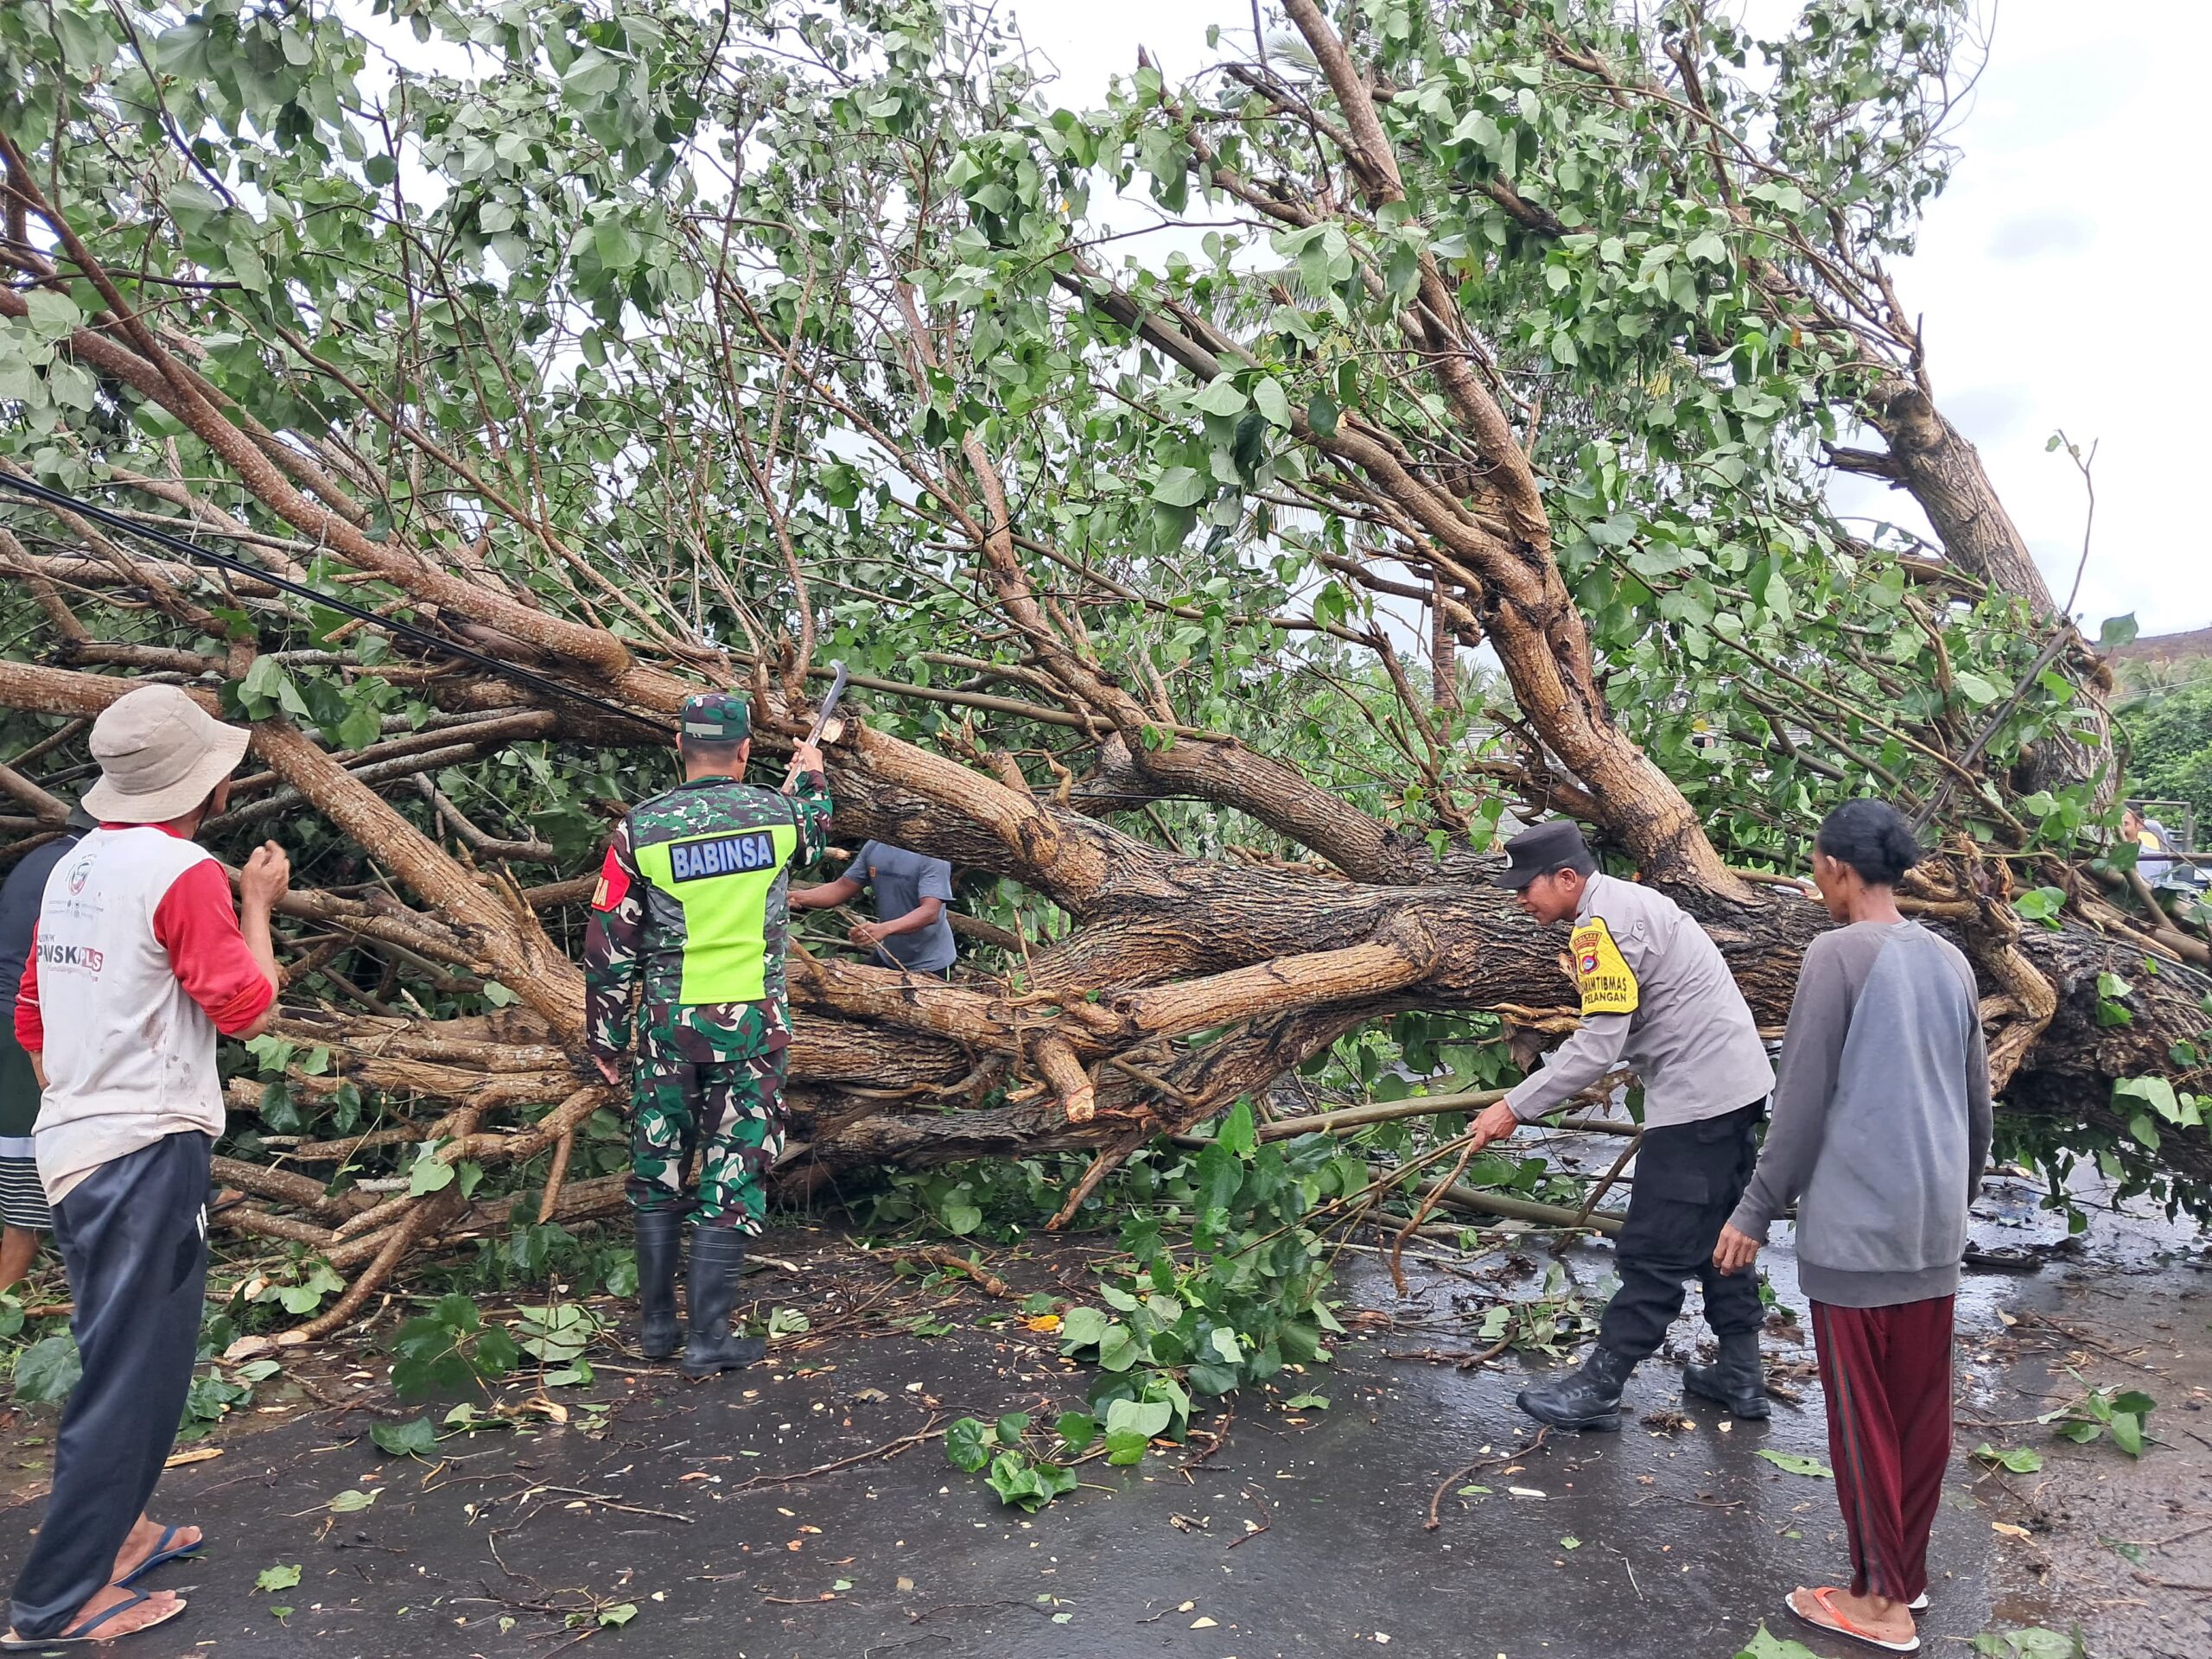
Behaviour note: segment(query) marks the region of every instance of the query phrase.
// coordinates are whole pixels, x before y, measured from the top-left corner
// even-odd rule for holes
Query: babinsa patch
[[[777,861],[772,834],[765,830],[726,835],[699,841],[675,843],[671,849],[671,880],[679,882],[775,868]]]

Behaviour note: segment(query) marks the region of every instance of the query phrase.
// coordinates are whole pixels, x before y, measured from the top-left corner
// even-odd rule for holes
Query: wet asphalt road
[[[1630,1387],[1634,1415],[1620,1436],[1559,1436],[1536,1448],[1510,1398],[1530,1374],[1516,1363],[1475,1374],[1389,1355],[1471,1346],[1456,1298],[1477,1312],[1499,1293],[1462,1274],[1418,1271],[1404,1302],[1367,1258],[1344,1257],[1348,1306],[1389,1312],[1340,1345],[1337,1364],[1282,1378],[1273,1400],[1244,1399],[1217,1446],[1200,1439],[1125,1471],[1084,1464],[1085,1488],[1032,1518],[1006,1509],[927,1440],[882,1458],[865,1454],[963,1415],[1030,1409],[1044,1421],[1077,1399],[1087,1376],[973,1287],[939,1289],[951,1336],[862,1335],[845,1315],[872,1284],[832,1235],[780,1238],[803,1270],[764,1276],[762,1301],[812,1307],[816,1334],[756,1370],[698,1385],[605,1355],[592,1390],[558,1389],[569,1422],[447,1440],[442,1464],[382,1457],[369,1442],[367,1412],[329,1411],[217,1439],[223,1455],[168,1473],[156,1512],[207,1528],[213,1551],[162,1575],[192,1601],[185,1617],[118,1651],[151,1658],[548,1655],[580,1643],[601,1652],[705,1659],[1107,1659],[1154,1654],[1222,1659],[1372,1652],[1490,1659],[1729,1659],[1797,1582],[1828,1583],[1847,1569],[1831,1482],[1783,1471],[1756,1455],[1763,1448],[1825,1459],[1817,1384],[1761,1427],[1681,1399],[1677,1363],[1701,1332],[1688,1316]],[[1930,1653],[1959,1653],[1991,1613],[1991,1567],[2008,1495],[1955,1461],[1934,1543],[1936,1607],[1921,1626]],[[2042,1281],[1975,1274],[1961,1300],[1963,1400],[1986,1421],[2031,1416],[2048,1368],[1987,1363],[2001,1306],[2056,1294],[2053,1268]],[[998,1262],[1017,1291],[1082,1285],[1082,1262],[1062,1256]],[[43,1504],[31,1498],[0,1513],[0,1567],[12,1574]],[[1598,1292],[1610,1256],[1593,1245],[1565,1258],[1582,1285]],[[1802,1309],[1784,1248],[1767,1261],[1782,1302]],[[334,1515],[330,1500],[343,1491],[378,1493],[370,1507]],[[1785,1368],[1810,1356],[1770,1334],[1769,1360]],[[296,1586],[261,1592],[257,1575],[296,1566]],[[385,1404],[380,1382],[322,1380]],[[1327,1395],[1327,1408],[1285,1409],[1301,1390]],[[1634,1420],[1680,1411],[1688,1424]],[[1853,1649],[1808,1637],[1823,1656]],[[1424,1524],[1442,1482],[1438,1527]]]

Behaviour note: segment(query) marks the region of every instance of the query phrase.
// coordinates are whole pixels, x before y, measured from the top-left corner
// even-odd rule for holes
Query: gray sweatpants
[[[115,1557],[149,1502],[175,1438],[194,1369],[203,1309],[207,1256],[205,1205],[210,1176],[210,1137],[184,1131],[99,1167],[54,1206],[54,1233],[73,1298],[73,1329],[84,1371],[65,1408],[56,1441],[54,1476],[43,1522],[13,1590],[14,1630],[23,1637],[54,1637],[107,1581]]]

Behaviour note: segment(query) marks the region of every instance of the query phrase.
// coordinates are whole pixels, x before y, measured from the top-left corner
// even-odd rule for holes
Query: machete
[[[816,747],[825,741],[834,741],[842,733],[843,721],[836,718],[836,710],[848,683],[848,670],[842,662],[832,664],[834,673],[832,683],[821,702],[804,745]],[[783,793],[789,793],[797,781],[799,769],[795,759],[780,787]]]

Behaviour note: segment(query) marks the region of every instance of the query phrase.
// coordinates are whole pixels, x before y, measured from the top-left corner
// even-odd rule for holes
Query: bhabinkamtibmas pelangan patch
[[[1575,927],[1569,942],[1573,971],[1580,994],[1582,1015],[1633,1013],[1639,1005],[1639,988],[1634,975],[1626,963],[1603,918],[1593,917]]]

